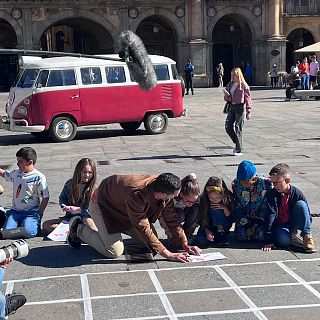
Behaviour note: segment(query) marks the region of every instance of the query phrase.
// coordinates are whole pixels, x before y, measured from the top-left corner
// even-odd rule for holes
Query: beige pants
[[[77,234],[80,239],[92,247],[97,251],[103,255],[109,258],[116,258],[123,254],[124,248],[121,233],[109,234],[106,227],[99,207],[97,202],[90,201],[89,208],[90,214],[96,225],[98,229],[98,231],[93,230],[85,224],[79,225]]]

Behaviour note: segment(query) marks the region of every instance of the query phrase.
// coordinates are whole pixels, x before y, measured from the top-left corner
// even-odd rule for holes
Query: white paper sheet
[[[48,238],[54,241],[66,241],[67,236],[69,231],[69,222],[67,221],[62,221],[48,236]]]
[[[190,255],[190,262],[202,262],[214,260],[226,259],[226,257],[222,254],[219,252],[215,252],[211,253],[201,254],[198,256],[194,255]]]

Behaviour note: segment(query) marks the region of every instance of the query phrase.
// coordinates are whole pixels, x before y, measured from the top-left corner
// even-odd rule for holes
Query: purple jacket
[[[224,98],[226,101],[230,101],[234,104],[241,104],[241,103],[245,104],[247,113],[251,113],[252,105],[251,95],[249,86],[246,84],[242,84],[241,89],[239,85],[234,92],[233,95],[230,95]],[[226,87],[226,91],[230,92],[233,83],[231,80]]]

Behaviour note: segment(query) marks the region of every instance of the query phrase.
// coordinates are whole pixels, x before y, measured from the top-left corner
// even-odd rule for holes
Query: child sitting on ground
[[[90,216],[89,209],[89,202],[96,185],[96,166],[94,161],[88,158],[82,158],[77,164],[74,171],[72,179],[70,179],[66,182],[62,191],[59,197],[59,204],[66,215],[58,219],[47,220],[43,224],[43,230],[45,234],[49,234],[51,232],[63,221],[70,221],[71,218],[76,215],[80,215],[83,221],[96,232],[97,228],[93,220]]]
[[[301,230],[301,236],[303,239],[303,245],[306,252],[315,252],[314,240],[311,234],[311,216],[307,201],[303,193],[296,187],[291,184],[291,171],[289,166],[283,162],[273,167],[270,172],[270,177],[273,184],[274,188],[267,193],[268,212],[267,223],[267,235],[266,244],[263,248],[263,250],[267,251],[271,250],[274,246],[285,248],[291,244],[291,239],[297,230]]]
[[[179,216],[182,224],[182,227],[189,242],[197,226],[197,219],[199,207],[198,199],[200,194],[200,188],[199,183],[197,177],[195,173],[191,173],[185,177],[181,181],[181,189],[178,197],[174,198],[174,203],[175,209]],[[176,241],[173,238],[167,226],[162,217],[160,217],[159,220],[160,224],[165,230],[166,235],[168,236],[169,244],[170,249],[174,249],[177,245]]]
[[[199,246],[206,247],[213,244],[222,245],[228,244],[227,236],[232,224],[230,219],[232,214],[233,198],[232,192],[227,187],[225,183],[221,178],[215,177],[210,177],[207,182],[200,198],[199,221],[200,227],[197,234],[197,242]]]
[[[248,241],[252,240],[257,242],[264,241],[265,225],[265,220],[267,213],[267,206],[266,195],[267,191],[271,190],[272,186],[270,179],[256,174],[256,168],[254,164],[247,160],[243,160],[239,165],[237,171],[237,178],[232,181],[232,188],[235,200],[235,238],[239,241]]]
[[[49,192],[45,175],[34,168],[37,160],[37,155],[35,150],[30,147],[23,147],[16,153],[18,169],[11,171],[6,171],[0,168],[0,175],[6,179],[4,180],[13,182],[13,204],[12,208],[6,212],[7,218],[0,236],[0,238],[12,238],[13,236],[19,238],[23,237],[28,238],[35,237],[40,230],[40,225],[43,214],[49,200]],[[3,232],[7,229],[11,229],[11,232]]]

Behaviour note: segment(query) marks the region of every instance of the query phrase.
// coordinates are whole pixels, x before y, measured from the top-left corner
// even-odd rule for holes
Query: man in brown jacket
[[[143,243],[153,251],[170,260],[184,262],[188,261],[188,254],[200,254],[201,250],[195,246],[189,246],[183,230],[180,224],[180,220],[174,208],[173,199],[179,194],[181,186],[181,182],[178,177],[170,173],[164,173],[157,176],[150,176],[138,174],[122,175],[116,175],[110,176],[103,180],[93,196],[89,205],[89,209],[91,216],[97,226],[98,232],[93,230],[82,222],[81,218],[76,216],[70,220],[70,232],[67,240],[70,246],[76,248],[80,248],[81,244],[81,240],[88,244],[103,255],[109,258],[116,258],[123,254],[124,248],[121,233],[127,234],[139,242]],[[153,230],[152,225],[158,219],[161,214],[171,233],[181,244],[186,253],[172,253],[164,247]]]

